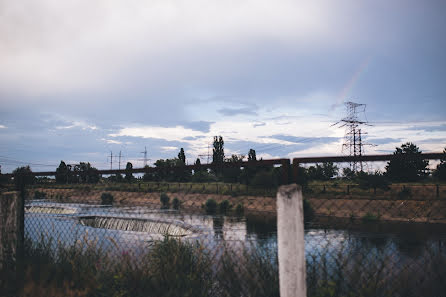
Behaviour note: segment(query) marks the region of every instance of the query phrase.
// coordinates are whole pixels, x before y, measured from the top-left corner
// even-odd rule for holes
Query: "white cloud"
[[[115,140],[102,138],[101,140],[102,140],[108,143],[109,144],[122,144],[123,142]]]
[[[55,129],[60,130],[76,128],[80,128],[83,130],[95,130],[99,129],[94,125],[90,125],[84,122],[78,121],[74,121],[67,125],[63,126],[56,126]]]
[[[6,129],[7,127],[3,125],[0,125],[0,129]]]
[[[183,127],[184,126],[168,127],[146,126],[142,126],[140,127],[133,127],[125,128],[121,129],[116,133],[109,134],[110,137],[117,137],[126,136],[135,137],[150,138],[163,139],[169,141],[182,141],[183,137],[189,136],[193,137],[206,135],[204,133]]]
[[[173,151],[174,151],[178,149],[177,147],[169,146],[163,146],[160,148],[164,151],[170,151],[168,152]]]

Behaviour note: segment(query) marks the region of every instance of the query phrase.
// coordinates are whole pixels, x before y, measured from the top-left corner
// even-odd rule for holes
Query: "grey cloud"
[[[181,139],[188,141],[195,140],[199,139],[206,138],[206,136],[194,136],[196,137],[190,136],[188,136]]]
[[[245,107],[241,108],[222,108],[217,111],[223,115],[227,116],[244,115],[257,115],[257,112],[255,111],[250,107]]]
[[[427,138],[429,139],[425,139],[418,141],[417,142],[417,143],[430,144],[439,144],[443,143],[446,148],[446,138]]]
[[[332,143],[337,141],[341,138],[337,137],[299,137],[287,135],[277,134],[268,137],[266,138],[271,138],[290,142],[298,144],[309,143]]]
[[[377,150],[376,151],[376,152],[385,153],[385,154],[389,154],[394,152],[394,150],[385,150],[379,149]]]
[[[424,125],[417,126],[413,126],[406,129],[408,130],[420,131],[433,132],[441,132],[446,131],[446,124],[442,124],[440,125],[428,125],[422,126]]]
[[[400,138],[370,138],[372,139],[367,139],[371,144],[382,145],[382,144],[397,143],[402,142],[402,139]]]
[[[282,157],[293,152],[304,150],[317,146],[320,143],[306,143],[286,145],[281,144],[277,143],[268,143],[268,144],[256,142],[248,141],[225,141],[225,147],[233,151],[237,151],[242,154],[246,155],[251,148],[255,150],[257,154],[266,153],[275,156],[280,156]]]
[[[267,124],[264,122],[260,122],[259,123],[255,123],[254,122],[253,127],[256,127],[254,128],[264,126]]]
[[[210,126],[215,122],[203,121],[196,121],[192,122],[183,122],[180,124],[186,128],[189,128],[193,130],[202,132],[206,133],[210,131]]]

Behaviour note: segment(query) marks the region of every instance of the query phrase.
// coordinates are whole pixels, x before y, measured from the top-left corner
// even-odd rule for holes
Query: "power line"
[[[29,162],[16,159],[5,156],[0,156],[0,162],[4,163],[8,163],[8,165],[18,165],[22,164],[29,165],[37,166],[52,167],[57,167],[58,165],[49,164],[37,163]]]

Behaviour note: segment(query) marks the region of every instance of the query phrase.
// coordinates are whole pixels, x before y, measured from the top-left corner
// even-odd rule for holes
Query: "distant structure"
[[[110,170],[114,169],[113,168],[112,165],[113,167],[113,154],[111,150],[110,152]]]
[[[207,157],[207,161],[206,164],[209,164],[211,155],[210,152],[210,143],[208,143],[208,149],[207,154],[199,154],[198,156],[200,159],[204,157]]]
[[[334,126],[340,124],[339,128],[345,127],[344,141],[342,147],[342,152],[344,155],[355,156],[362,156],[364,152],[364,146],[373,144],[364,143],[362,139],[367,132],[363,132],[361,127],[364,125],[370,126],[365,116],[366,104],[361,104],[349,101],[344,103],[346,108],[347,115],[342,119],[336,123],[331,126]],[[353,172],[364,171],[364,167],[366,166],[365,162],[361,161],[354,161],[350,163],[350,168]],[[360,120],[360,114],[363,114],[363,118],[366,120]]]
[[[145,150],[142,152],[140,153],[144,154],[144,158],[143,159],[144,163],[144,167],[148,166],[147,165],[148,158],[147,157],[147,149],[145,145]]]

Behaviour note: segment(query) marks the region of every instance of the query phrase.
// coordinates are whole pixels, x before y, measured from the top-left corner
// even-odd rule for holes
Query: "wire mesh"
[[[28,187],[25,208],[25,296],[49,295],[98,296],[279,296],[275,188],[250,187],[243,184],[163,182],[119,183],[60,185],[50,184]],[[304,188],[305,236],[305,250],[307,265],[307,296],[441,296],[446,290],[446,185],[413,185],[395,184],[380,188],[366,188],[353,184],[327,184],[309,184]]]

